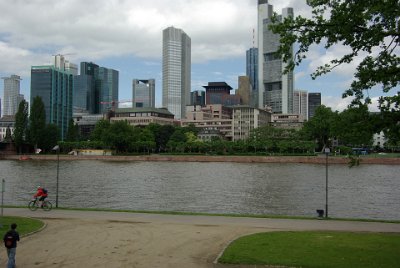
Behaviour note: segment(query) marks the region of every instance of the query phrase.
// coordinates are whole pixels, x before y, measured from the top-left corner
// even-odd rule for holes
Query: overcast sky
[[[31,66],[36,65],[50,64],[54,54],[65,54],[67,59],[79,65],[80,61],[92,61],[103,67],[119,70],[119,100],[132,99],[131,84],[132,79],[156,78],[156,105],[161,107],[161,82],[162,30],[170,26],[184,30],[192,40],[192,90],[199,90],[210,81],[225,81],[236,89],[238,76],[245,75],[246,50],[253,46],[253,32],[257,23],[257,0],[93,0],[0,0],[0,76],[4,77],[16,74],[22,76],[21,92],[29,102]],[[322,93],[324,104],[338,110],[344,109],[349,101],[341,99],[341,95],[351,82],[355,64],[337,68],[333,73],[312,82],[309,75],[316,67],[345,52],[344,47],[337,46],[327,51],[319,47],[313,47],[308,59],[295,71],[295,88]],[[294,8],[295,15],[311,16],[310,10],[303,0],[269,0],[270,4],[274,5],[274,10],[280,13],[282,8],[289,6]],[[3,98],[4,83],[0,82],[0,97]]]

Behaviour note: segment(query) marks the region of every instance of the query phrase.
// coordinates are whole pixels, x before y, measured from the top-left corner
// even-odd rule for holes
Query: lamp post
[[[328,218],[328,157],[330,152],[330,148],[325,148],[324,153],[325,151],[326,159],[326,166],[325,164],[326,168],[326,201],[325,208],[326,212],[325,214],[325,218]]]
[[[59,155],[60,149],[59,145],[56,145],[52,150],[57,152],[57,168],[56,185],[56,208],[58,208],[58,198],[59,182]]]

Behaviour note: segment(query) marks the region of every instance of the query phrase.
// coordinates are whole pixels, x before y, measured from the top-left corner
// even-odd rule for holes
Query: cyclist
[[[33,196],[35,199],[39,197],[39,201],[41,201],[41,207],[43,207],[43,203],[45,199],[46,199],[48,195],[47,190],[46,190],[40,186],[38,186],[36,194]]]

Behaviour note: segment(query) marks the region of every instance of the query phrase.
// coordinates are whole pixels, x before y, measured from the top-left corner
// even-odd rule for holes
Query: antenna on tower
[[[253,27],[253,41],[252,39],[253,45],[253,49],[255,46],[255,30]]]

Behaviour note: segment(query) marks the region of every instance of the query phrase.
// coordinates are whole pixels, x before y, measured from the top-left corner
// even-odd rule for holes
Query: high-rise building
[[[183,30],[172,27],[169,27],[163,30],[163,49],[162,53],[163,57],[162,70],[163,74],[162,91],[162,105],[166,108],[173,114],[174,114],[176,119],[180,119],[185,118],[186,107],[190,102],[191,78],[191,39]]]
[[[309,93],[308,96],[308,120],[314,116],[316,108],[317,109],[320,105],[321,107],[321,93]]]
[[[132,82],[132,108],[155,108],[155,79],[151,79],[143,80],[134,79]]]
[[[303,121],[308,119],[308,92],[303,90],[296,90],[294,91],[293,100],[293,114],[297,114],[299,115],[301,120],[303,120]]]
[[[294,83],[293,72],[291,71],[286,74],[282,72],[288,64],[282,60],[282,58],[276,55],[280,44],[279,35],[273,33],[269,28],[273,14],[273,6],[268,4],[268,0],[258,0],[258,78],[259,108],[263,108],[265,105],[271,107],[273,113],[283,113],[285,114],[293,112],[293,97]],[[293,16],[293,8],[284,8],[281,15],[278,16],[278,20],[282,21],[287,17]]]
[[[238,90],[236,91],[236,95],[239,95],[241,100],[241,104],[244,105],[249,105],[252,107],[256,107],[252,99],[252,94],[253,92],[250,80],[248,76],[239,76],[238,79]]]
[[[90,105],[92,99],[90,98],[95,86],[92,76],[83,74],[84,75],[78,75],[74,76],[74,83],[73,90],[74,88],[73,97],[73,113],[89,113],[94,114],[94,105]]]
[[[3,97],[4,106],[3,115],[8,115],[12,116],[16,114],[18,110],[18,106],[19,104],[23,99],[23,95],[20,94],[20,80],[21,80],[20,76],[16,75],[12,75],[9,77],[3,77],[4,83],[4,99]]]
[[[246,76],[248,76],[249,77],[251,86],[254,91],[258,90],[258,48],[253,47],[246,51]]]
[[[61,54],[56,54],[58,55],[54,55],[54,67],[62,71],[64,71],[73,75],[78,75],[78,67],[76,64],[72,63],[65,59],[65,56]]]
[[[190,93],[190,105],[193,106],[201,106],[201,107],[205,106],[205,91],[199,90],[197,90]]]
[[[220,104],[225,106],[229,106],[241,104],[241,100],[239,95],[231,95],[230,92],[233,88],[225,82],[208,82],[208,86],[203,86],[206,90],[206,105],[213,104]]]
[[[46,116],[46,123],[51,124],[55,124],[60,129],[61,138],[63,141],[66,136],[68,126],[68,122],[72,119],[73,97],[73,74],[62,70],[53,66],[31,66],[31,86],[30,103],[33,104],[33,99],[37,96],[41,97],[44,104]]]
[[[99,78],[96,82],[96,89],[99,93],[100,109],[99,113],[105,113],[111,109],[115,109],[114,105],[117,106],[118,98],[119,74],[119,72],[115,70],[103,67],[99,67]]]
[[[98,114],[107,112],[111,109],[115,109],[118,101],[119,72],[115,70],[103,67],[91,62],[81,62],[80,78],[76,84],[77,88],[73,91],[83,96],[86,91],[87,97],[86,101],[87,105],[87,111],[91,114]],[[75,105],[76,101],[73,106],[79,106],[79,104]],[[83,100],[80,105],[84,104]]]
[[[86,76],[90,78],[90,82],[85,78],[80,78],[77,86],[81,86],[84,88],[74,88],[74,90],[79,92],[83,92],[87,89],[87,106],[86,110],[91,114],[100,114],[100,101],[99,92],[100,82],[98,81],[99,73],[99,67],[97,64],[90,62],[80,62],[80,76]],[[75,101],[74,104],[75,107]]]

